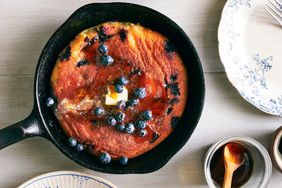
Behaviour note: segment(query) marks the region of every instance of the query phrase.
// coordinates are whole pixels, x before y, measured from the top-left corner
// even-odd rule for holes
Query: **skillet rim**
[[[38,111],[43,125],[47,133],[44,137],[51,141],[63,154],[73,161],[89,169],[101,172],[108,173],[118,174],[147,173],[155,171],[163,167],[188,141],[197,125],[202,113],[204,103],[205,93],[205,85],[204,74],[200,59],[194,46],[190,39],[182,29],[172,20],[166,16],[159,12],[155,10],[148,7],[136,4],[130,3],[113,2],[111,3],[93,3],[87,4],[77,9],[52,35],[44,47],[39,58],[36,68],[35,75],[35,80],[34,84],[35,92],[34,91],[35,99],[34,108]],[[181,37],[188,46],[189,44],[189,51],[192,55],[194,60],[194,66],[197,66],[198,70],[197,74],[198,74],[197,78],[199,78],[198,82],[202,84],[196,86],[199,90],[200,95],[198,101],[196,101],[198,109],[194,113],[194,120],[190,120],[194,123],[190,127],[190,132],[174,150],[174,151],[169,153],[164,160],[159,161],[155,166],[146,166],[142,169],[143,168],[137,168],[132,170],[124,168],[116,169],[106,169],[101,166],[90,166],[84,161],[79,159],[78,156],[73,156],[69,150],[64,148],[60,143],[58,143],[51,132],[47,122],[46,122],[40,106],[40,95],[39,91],[40,85],[39,81],[40,73],[41,68],[45,57],[45,51],[49,48],[52,41],[64,27],[68,24],[72,22],[80,13],[87,9],[91,7],[98,7],[102,8],[109,7],[111,6],[116,7],[120,6],[130,8],[130,7],[142,9],[150,14],[154,14],[154,15],[162,18],[161,22],[165,22],[172,27],[178,31],[181,35]],[[187,108],[187,103],[183,113],[183,116]],[[154,148],[151,150],[153,150],[164,142],[167,138],[164,141]],[[190,96],[190,90],[187,95]],[[185,65],[185,66],[187,70],[187,66]],[[186,71],[189,73],[189,70]],[[190,85],[187,87],[190,88]],[[189,74],[188,77],[189,80]]]

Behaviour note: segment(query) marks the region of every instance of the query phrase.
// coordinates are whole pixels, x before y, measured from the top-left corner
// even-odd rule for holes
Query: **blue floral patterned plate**
[[[275,115],[282,116],[282,30],[275,21],[264,9],[265,5],[268,0],[228,0],[223,10],[218,32],[219,48],[220,57],[228,77],[232,84],[239,92],[243,98],[259,109],[267,113]]]
[[[79,173],[80,172],[66,171],[56,171],[58,172],[53,172],[41,175],[34,178],[26,182],[18,187],[19,188],[118,188],[109,182],[101,178],[87,174]]]

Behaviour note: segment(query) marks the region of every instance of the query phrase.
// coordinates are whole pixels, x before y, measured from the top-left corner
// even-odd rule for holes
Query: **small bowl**
[[[209,187],[213,188],[217,188],[220,187],[216,185],[211,176],[210,167],[210,163],[213,156],[217,150],[226,144],[230,142],[233,142],[238,143],[244,146],[250,153],[253,159],[253,168],[252,173],[249,179],[245,184],[240,187],[244,188],[248,188],[252,187],[261,188],[265,188],[267,185],[269,181],[272,171],[272,165],[271,160],[266,149],[258,142],[255,140],[249,137],[245,137],[235,136],[236,137],[231,137],[225,138],[217,142],[210,147],[205,156],[204,163],[204,167],[205,177]]]
[[[279,170],[282,174],[282,155],[279,151],[279,146],[281,141],[282,143],[282,126],[276,130],[273,136],[272,142],[271,142],[269,150],[270,150],[270,155],[273,163],[277,170]]]

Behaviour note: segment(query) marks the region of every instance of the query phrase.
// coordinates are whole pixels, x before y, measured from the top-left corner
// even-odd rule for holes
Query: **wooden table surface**
[[[262,113],[243,100],[227,79],[218,56],[217,29],[222,9],[226,0],[133,0],[132,2],[148,6],[168,16],[181,26],[192,40],[202,61],[205,73],[206,83],[206,97],[204,111],[198,126],[187,144],[161,169],[153,173],[141,175],[114,175],[100,173],[88,170],[76,164],[67,158],[49,142],[41,138],[31,138],[1,150],[0,157],[0,188],[13,188],[32,177],[47,172],[61,170],[72,170],[89,173],[107,179],[121,188],[158,188],[207,187],[203,170],[203,156],[208,147],[221,138],[233,135],[246,135],[256,139],[267,146],[275,129],[282,125],[282,119]],[[0,7],[0,89],[0,128],[3,128],[27,116],[31,111],[33,104],[33,84],[35,67],[41,51],[51,34],[79,7],[85,4],[97,1],[81,0],[66,0],[62,1],[52,0],[23,0],[19,1],[13,0],[0,0]],[[282,187],[282,174],[274,170],[268,187],[275,188]]]

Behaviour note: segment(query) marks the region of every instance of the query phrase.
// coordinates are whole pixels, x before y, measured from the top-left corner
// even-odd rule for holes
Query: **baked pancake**
[[[51,83],[53,94],[57,102],[54,108],[54,112],[64,132],[71,138],[69,141],[71,146],[75,146],[79,151],[86,148],[92,153],[100,158],[103,163],[107,163],[112,159],[128,159],[136,157],[152,149],[164,140],[174,129],[185,107],[187,94],[187,74],[181,58],[173,44],[162,34],[136,24],[117,22],[108,22],[82,31],[60,54],[51,76]],[[181,126],[190,126],[182,124]]]

